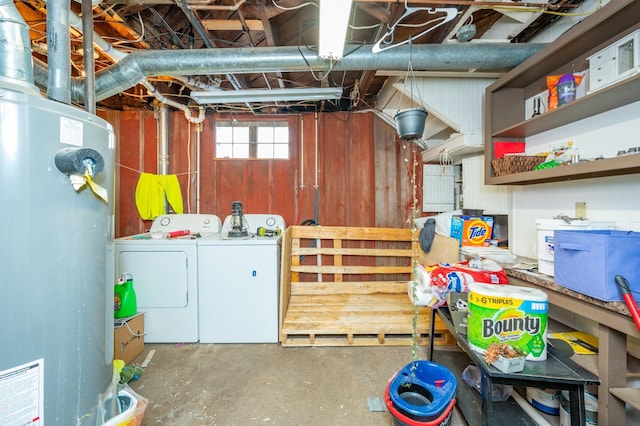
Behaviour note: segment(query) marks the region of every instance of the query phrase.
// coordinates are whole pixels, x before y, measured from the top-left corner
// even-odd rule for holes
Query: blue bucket
[[[419,360],[408,364],[392,378],[387,389],[387,397],[392,415],[406,424],[443,424],[442,420],[448,418],[455,404],[455,398],[457,387],[457,380],[451,371],[441,365],[428,361]],[[396,409],[399,415],[393,414]]]

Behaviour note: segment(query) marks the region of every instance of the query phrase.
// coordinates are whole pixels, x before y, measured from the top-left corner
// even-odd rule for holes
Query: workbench
[[[599,385],[600,381],[597,376],[584,369],[549,345],[547,351],[547,359],[543,361],[527,361],[523,371],[518,373],[505,373],[487,363],[482,355],[472,350],[468,344],[466,334],[457,333],[453,324],[450,313],[447,307],[431,309],[431,324],[435,323],[436,315],[442,320],[470,361],[478,367],[481,373],[481,388],[479,393],[461,382],[458,388],[459,400],[468,399],[469,393],[473,396],[471,401],[458,404],[469,425],[474,425],[480,419],[483,426],[495,424],[499,415],[500,424],[535,424],[524,411],[518,409],[512,405],[499,406],[492,401],[492,388],[494,384],[507,384],[515,386],[522,386],[568,390],[570,397],[570,413],[572,426],[585,425],[584,385]],[[460,369],[450,365],[449,353],[440,352],[438,359],[434,359],[433,343],[429,341],[428,358],[449,368]],[[480,398],[481,404],[476,403]]]
[[[566,288],[556,283],[552,277],[537,273],[518,269],[505,269],[509,277],[509,284],[540,289],[547,293],[550,307],[555,306],[574,313],[575,315],[595,321],[598,325],[596,336],[599,342],[598,355],[578,355],[573,357],[584,367],[598,376],[601,382],[598,391],[598,419],[600,424],[611,425],[624,425],[626,420],[626,402],[636,410],[640,410],[640,389],[627,386],[627,337],[639,339],[640,333],[632,319],[628,309],[624,302],[606,302],[582,294]]]

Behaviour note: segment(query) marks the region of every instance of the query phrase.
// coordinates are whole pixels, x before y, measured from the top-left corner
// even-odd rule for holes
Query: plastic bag
[[[481,376],[480,369],[474,365],[469,365],[462,371],[462,377],[465,382],[466,383],[480,393],[481,391]],[[492,401],[497,402],[502,402],[508,400],[513,390],[512,385],[500,384],[492,384]]]
[[[140,426],[144,417],[145,412],[149,401],[148,398],[144,397],[133,390],[128,384],[123,384],[125,385],[120,385],[120,388],[125,390],[136,398],[137,404],[135,411],[135,425]]]
[[[445,304],[447,294],[452,291],[457,292],[467,292],[471,282],[493,284],[508,284],[508,278],[502,267],[496,262],[490,259],[472,259],[474,260],[453,264],[439,264],[428,266],[417,264],[414,270],[415,281],[410,283],[409,287],[411,300],[416,305],[437,308]]]
[[[564,74],[560,75],[547,76],[547,86],[549,94],[548,105],[548,109],[552,110],[560,106],[570,103],[576,99],[576,93],[577,87],[581,82],[584,76],[577,74]]]

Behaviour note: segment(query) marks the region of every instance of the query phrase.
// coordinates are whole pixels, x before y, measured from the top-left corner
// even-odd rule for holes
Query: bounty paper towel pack
[[[467,334],[469,345],[474,351],[484,354],[485,350],[493,343],[507,343],[527,354],[526,359],[533,361],[541,361],[546,359],[547,351],[548,296],[541,290],[518,286],[471,283],[469,287],[468,302]]]

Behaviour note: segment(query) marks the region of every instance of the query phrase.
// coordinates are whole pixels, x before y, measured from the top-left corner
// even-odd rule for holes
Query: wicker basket
[[[530,171],[540,164],[544,162],[546,157],[544,156],[535,156],[513,155],[506,155],[503,157],[492,160],[492,166],[495,176],[501,176]]]

